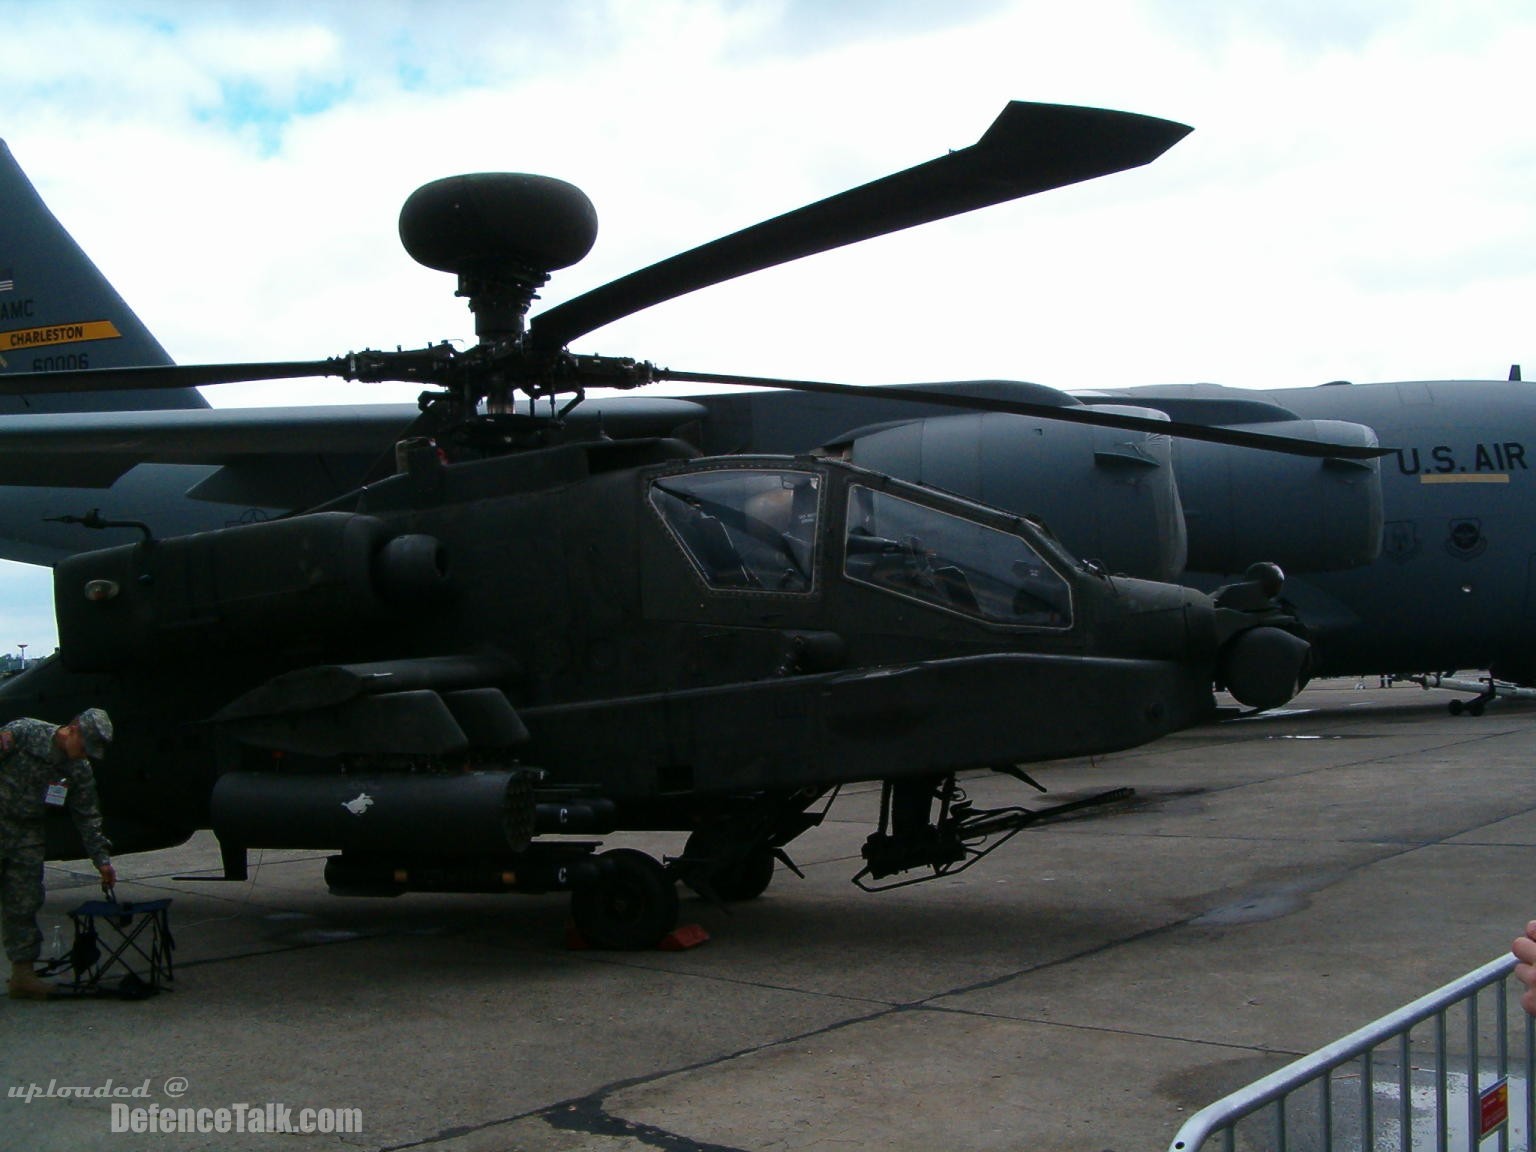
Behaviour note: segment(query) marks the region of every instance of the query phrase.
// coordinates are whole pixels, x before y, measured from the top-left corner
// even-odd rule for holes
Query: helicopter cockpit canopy
[[[814,551],[819,513],[820,476],[816,472],[778,468],[740,468],[669,476],[652,483],[650,501],[710,588],[756,590],[783,593],[810,593],[814,587]]]
[[[850,485],[844,574],[850,579],[991,623],[1054,628],[1071,627],[1071,587],[1024,538],[958,515],[959,509],[945,510],[857,484]]]
[[[1024,536],[967,517],[963,501],[943,508],[855,482],[847,486],[846,520],[842,532],[843,577],[936,608],[999,625],[1061,629],[1072,626],[1071,585]],[[706,586],[717,591],[810,595],[818,591],[820,525],[826,516],[824,479],[814,468],[761,466],[720,468],[662,476],[651,483],[649,501]]]

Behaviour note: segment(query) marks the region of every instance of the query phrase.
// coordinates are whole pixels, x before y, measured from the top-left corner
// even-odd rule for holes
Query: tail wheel
[[[571,911],[577,930],[594,947],[619,950],[635,950],[653,947],[677,926],[679,903],[676,887],[659,861],[645,853],[632,849],[613,849],[596,857],[600,875],[596,881],[572,892]]]

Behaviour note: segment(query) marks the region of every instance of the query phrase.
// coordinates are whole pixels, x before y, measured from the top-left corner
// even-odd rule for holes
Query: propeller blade
[[[347,375],[347,360],[329,359],[321,361],[222,364],[218,365],[180,365],[0,374],[0,395],[17,395],[51,393],[106,392],[162,389],[178,389],[226,383],[336,375]]]
[[[547,310],[529,322],[529,336],[535,350],[554,352],[594,329],[661,302],[759,270],[882,235],[1151,162],[1191,131],[1188,126],[1137,114],[1081,107],[1011,102],[977,144],[801,208],[642,269]]]
[[[855,385],[811,381],[698,373],[655,368],[654,379],[717,385],[745,385],[792,391],[927,403],[972,412],[994,412],[1151,433],[1307,457],[1364,460],[1379,458],[1394,450],[1378,446],[1306,440],[1239,429],[1099,411],[1075,405],[1059,405],[963,395],[903,386]]]

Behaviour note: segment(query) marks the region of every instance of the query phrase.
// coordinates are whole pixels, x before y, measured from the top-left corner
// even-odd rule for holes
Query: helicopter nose
[[[1257,709],[1281,707],[1296,695],[1309,677],[1312,648],[1307,641],[1281,628],[1270,626],[1259,626],[1247,630],[1232,638],[1223,648],[1219,660],[1219,681],[1240,704]]]

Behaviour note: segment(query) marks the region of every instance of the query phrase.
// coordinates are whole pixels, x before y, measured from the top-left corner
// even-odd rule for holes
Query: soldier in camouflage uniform
[[[12,970],[8,986],[11,998],[47,998],[53,987],[38,978],[33,967],[40,954],[42,938],[36,918],[44,900],[45,814],[50,806],[68,809],[86,850],[101,875],[103,888],[111,889],[116,879],[103,832],[95,780],[87,757],[100,759],[112,737],[112,725],[105,711],[92,708],[62,727],[34,719],[19,719],[0,727],[0,929]]]

